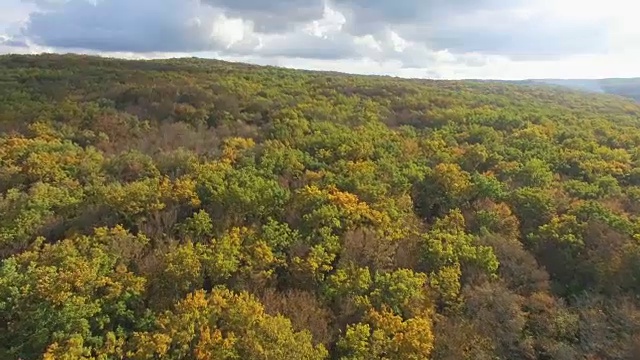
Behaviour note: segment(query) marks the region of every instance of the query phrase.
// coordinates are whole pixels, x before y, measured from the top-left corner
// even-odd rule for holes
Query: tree
[[[417,213],[422,217],[429,220],[439,216],[443,215],[468,201],[471,189],[471,178],[469,174],[461,169],[457,164],[447,164],[443,163],[438,165],[432,170],[427,173],[423,181],[416,185],[413,197]]]
[[[555,211],[554,205],[550,195],[542,190],[526,187],[515,190],[511,195],[509,202],[520,222],[521,235],[526,236],[540,226],[550,221]]]
[[[210,295],[198,290],[176,304],[174,309],[166,312],[159,317],[152,331],[135,333],[127,355],[131,359],[180,358],[209,359],[215,358],[226,359],[310,359],[325,359],[328,355],[326,349],[321,345],[313,346],[309,332],[296,332],[292,330],[290,321],[283,317],[266,315],[262,306],[252,297],[246,293],[235,293],[222,288],[215,288]]]
[[[403,359],[429,359],[433,348],[433,341],[432,324],[427,314],[414,317],[405,321],[399,316],[390,311],[382,310],[381,312],[375,311],[368,312],[365,322],[348,326],[344,335],[337,343],[339,358],[343,360],[359,360],[381,358],[398,360]]]
[[[446,282],[453,285],[457,282],[449,277],[454,274],[456,269],[462,269],[461,275],[468,278],[472,278],[476,276],[491,276],[495,274],[499,264],[497,259],[491,248],[477,244],[476,237],[465,232],[465,221],[460,211],[453,211],[448,215],[436,221],[431,230],[423,235],[422,256],[422,265],[428,274],[437,274],[441,271],[446,272],[449,278]],[[454,294],[449,294],[444,297],[450,298]],[[442,277],[444,273],[435,276]],[[455,285],[449,289],[456,289]]]
[[[0,354],[3,358],[36,359],[48,352],[52,358],[67,351],[98,357],[118,356],[119,345],[131,331],[144,330],[151,318],[151,314],[145,309],[144,302],[146,280],[130,271],[133,261],[140,255],[147,242],[146,237],[129,235],[121,226],[111,229],[97,229],[93,236],[84,236],[65,240],[54,245],[37,244],[28,251],[3,261],[0,272],[0,343],[4,344]]]

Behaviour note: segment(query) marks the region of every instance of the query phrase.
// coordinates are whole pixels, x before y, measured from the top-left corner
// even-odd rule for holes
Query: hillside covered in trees
[[[0,56],[0,359],[330,359],[353,360],[382,359],[640,359],[640,105],[618,97],[567,91],[558,88],[501,83],[411,80],[289,70],[196,59],[129,61],[70,55]]]

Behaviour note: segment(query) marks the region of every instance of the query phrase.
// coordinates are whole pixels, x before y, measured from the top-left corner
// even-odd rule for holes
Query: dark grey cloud
[[[329,60],[353,58],[358,58],[364,55],[353,42],[350,37],[338,34],[327,38],[319,37],[304,33],[278,37],[270,41],[262,48],[254,51],[257,55],[268,57],[281,57],[304,58],[324,60]]]
[[[23,39],[4,37],[0,36],[0,46],[12,47],[19,48],[26,48],[29,46],[27,42]]]
[[[33,13],[22,31],[23,36],[30,39],[37,44],[61,48],[87,49],[105,51],[144,52],[188,52],[213,50],[225,47],[224,41],[214,35],[216,20],[222,13],[218,10],[194,0],[163,0],[162,2],[150,0],[101,0],[94,3],[84,0],[70,0],[62,2],[54,2],[50,0],[38,0],[37,4],[44,7],[46,11]]]
[[[365,1],[355,0],[335,0],[331,2],[342,11],[349,15],[348,31],[357,34],[373,33],[389,26],[396,28],[416,27],[429,30],[447,23],[451,17],[485,11],[514,8],[526,3],[526,0],[402,0],[369,0]],[[430,32],[422,32],[422,41],[430,36]]]
[[[82,0],[71,0],[53,7],[49,2],[38,1],[38,5],[46,7],[48,11],[33,13],[23,32],[25,36],[31,38],[38,44],[64,48],[82,48],[106,51],[159,51],[188,50],[194,48],[194,43],[199,41],[198,36],[193,36],[185,24],[175,22],[181,17],[173,14],[174,8],[168,11],[164,7],[154,6],[149,2],[140,5],[137,1],[118,0],[112,1],[102,1],[95,4]],[[176,44],[183,44],[180,49],[175,48]]]
[[[513,0],[506,4],[505,1],[495,0],[398,0],[391,1],[383,0],[369,0],[365,1],[353,0],[334,0],[333,3],[340,8],[349,11],[357,23],[405,24],[426,21],[432,21],[441,17],[447,17],[453,14],[474,12],[480,10],[489,10],[515,6],[523,2],[523,0]]]
[[[255,23],[257,31],[266,33],[279,32],[284,32],[292,29],[297,24],[308,22],[321,18],[324,12],[325,4],[323,0],[228,0],[204,0],[204,2],[217,8],[224,9],[229,15],[239,17],[253,21]]]

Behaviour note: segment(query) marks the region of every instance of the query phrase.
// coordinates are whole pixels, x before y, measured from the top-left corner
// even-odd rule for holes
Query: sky
[[[438,79],[502,79],[640,77],[640,22],[636,18],[640,5],[631,0],[296,0],[0,0],[0,53],[79,53],[137,59],[181,57],[193,56],[306,69]]]

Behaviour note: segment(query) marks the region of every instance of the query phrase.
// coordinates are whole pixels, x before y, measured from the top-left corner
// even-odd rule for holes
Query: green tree
[[[0,270],[0,343],[4,344],[0,355],[4,358],[38,359],[46,352],[76,351],[80,354],[106,358],[118,356],[119,346],[115,345],[121,342],[133,331],[145,329],[152,318],[144,305],[146,280],[129,270],[134,260],[139,257],[147,242],[146,237],[129,235],[121,226],[112,229],[98,228],[94,235],[65,240],[54,245],[35,245],[32,249],[3,261]]]

